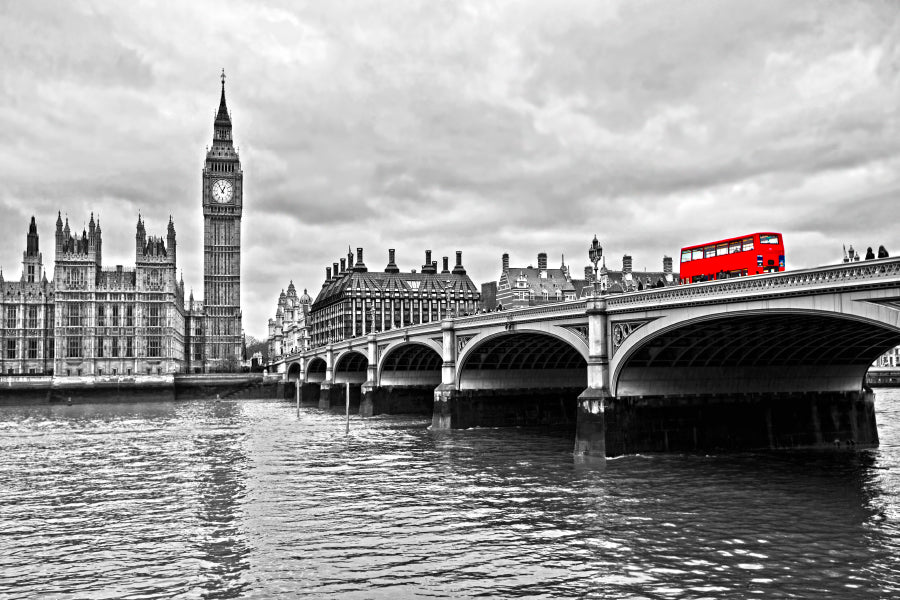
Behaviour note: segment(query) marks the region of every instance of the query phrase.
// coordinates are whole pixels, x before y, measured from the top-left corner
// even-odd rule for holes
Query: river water
[[[343,417],[278,401],[253,401],[0,407],[0,598],[474,598],[745,598],[749,597],[900,598],[900,390],[878,390],[876,404],[882,445],[874,451],[848,451],[632,456],[608,461],[605,468],[578,466],[572,459],[572,440],[524,430],[496,429],[432,432],[424,419],[401,417],[352,418],[350,436],[345,438]]]

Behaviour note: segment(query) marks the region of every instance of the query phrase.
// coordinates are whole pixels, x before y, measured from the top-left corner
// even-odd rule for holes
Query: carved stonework
[[[440,346],[442,346],[443,342],[443,337],[433,337],[432,340]]]
[[[458,335],[456,339],[457,341],[457,356],[461,353],[466,344],[475,336],[473,335]]]
[[[613,350],[616,351],[632,333],[650,321],[651,320],[637,320],[633,321],[628,321],[614,322],[612,325],[612,332]]]
[[[581,338],[586,341],[588,340],[588,325],[563,325],[563,328],[573,332]]]

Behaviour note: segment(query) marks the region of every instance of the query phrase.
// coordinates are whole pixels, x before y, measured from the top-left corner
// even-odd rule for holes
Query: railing
[[[886,258],[810,269],[744,277],[718,281],[698,283],[624,294],[606,296],[609,309],[627,309],[643,305],[662,305],[674,303],[702,301],[724,297],[738,298],[744,296],[792,294],[841,287],[851,287],[869,283],[900,282],[900,258]]]

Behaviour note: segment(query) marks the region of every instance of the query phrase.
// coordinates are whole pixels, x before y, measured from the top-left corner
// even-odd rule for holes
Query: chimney
[[[331,279],[331,267],[326,267],[326,276],[325,283],[327,284]]]
[[[399,269],[396,264],[395,259],[395,249],[389,249],[389,261],[387,266],[385,270],[386,273],[399,273]]]
[[[334,262],[333,264],[333,268],[332,273],[335,280],[339,277],[339,273],[338,268],[339,264],[338,262]]]
[[[452,272],[454,274],[461,275],[465,275],[466,271],[462,264],[462,251],[456,250],[456,264]]]
[[[450,273],[449,268],[449,258],[445,256],[443,258],[443,268],[441,272],[442,274],[446,273]]]
[[[353,272],[367,272],[367,269],[364,263],[363,258],[363,248],[358,246],[357,251],[357,258],[356,263],[353,267]]]
[[[425,250],[425,262],[422,267],[422,273],[437,273],[436,261],[432,261],[431,257],[432,253],[431,250]]]
[[[590,265],[584,267],[584,271],[585,279],[588,282],[592,282],[594,278],[593,269]]]
[[[502,271],[505,272],[509,270],[509,254],[505,252],[502,256]]]
[[[623,256],[623,273],[632,273],[632,265],[633,261],[631,256],[627,254]]]
[[[341,257],[340,262],[340,274],[343,274],[342,275],[346,273],[346,266],[347,268],[346,259]]]
[[[664,255],[663,260],[663,267],[664,273],[669,274],[673,273],[673,258]]]
[[[547,269],[547,254],[544,252],[542,252],[537,255],[537,259],[538,269],[544,271]]]

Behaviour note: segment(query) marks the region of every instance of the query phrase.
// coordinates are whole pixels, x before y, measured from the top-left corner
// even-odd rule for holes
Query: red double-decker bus
[[[690,283],[766,273],[785,271],[785,255],[782,234],[773,232],[760,232],[694,246],[684,247],[681,252],[680,273],[681,283]]]

